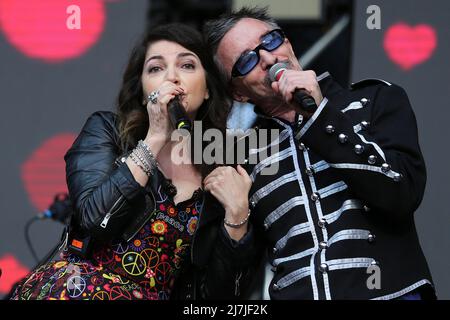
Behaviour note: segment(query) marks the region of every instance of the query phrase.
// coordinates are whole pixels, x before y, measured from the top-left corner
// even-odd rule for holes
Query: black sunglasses
[[[282,45],[284,41],[285,37],[284,32],[280,29],[275,29],[266,34],[262,37],[262,41],[254,50],[246,52],[240,56],[234,65],[232,69],[232,77],[236,77],[243,76],[247,74],[252,71],[255,66],[259,63],[260,58],[259,51],[262,49],[270,52],[276,49]]]

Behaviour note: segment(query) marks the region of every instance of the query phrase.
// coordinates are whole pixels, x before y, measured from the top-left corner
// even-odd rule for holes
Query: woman
[[[174,128],[168,117],[167,107],[172,100],[179,99],[189,119],[202,121],[203,131],[213,127],[225,132],[229,103],[213,61],[198,32],[184,25],[171,24],[152,29],[133,50],[124,77],[118,100],[118,115],[108,112],[96,112],[87,121],[80,134],[65,157],[69,192],[74,205],[74,212],[60,261],[47,262],[35,269],[16,289],[13,299],[144,299],[164,300],[171,298],[191,298],[206,297],[206,275],[199,272],[206,267],[214,253],[223,243],[218,236],[223,218],[236,222],[245,218],[248,207],[247,196],[252,182],[244,169],[216,168],[212,165],[192,164],[193,152],[173,152],[184,148],[188,140],[170,141]],[[241,224],[229,222],[231,238],[239,240],[248,229]],[[216,181],[222,179],[226,169],[232,173],[226,187],[220,188]],[[202,188],[202,180],[208,175],[205,187],[206,193]],[[198,228],[200,215],[204,229]],[[195,150],[195,141],[190,148]],[[201,142],[201,151],[206,146]]]

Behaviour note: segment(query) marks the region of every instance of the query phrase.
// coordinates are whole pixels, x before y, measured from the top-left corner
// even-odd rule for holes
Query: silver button
[[[375,241],[376,236],[375,235],[370,233],[368,236],[367,240],[371,243]]]
[[[327,248],[328,247],[327,242],[323,241],[319,243],[320,250],[321,248],[322,250]]]
[[[126,161],[126,157],[122,157],[121,160],[122,163],[125,163]]]
[[[264,228],[266,231],[269,227],[270,226],[266,223],[264,223]]]
[[[370,123],[366,121],[362,121],[361,124],[361,125],[363,129],[367,129],[369,127]]]
[[[274,254],[277,253],[278,249],[275,247],[274,246],[273,251]]]
[[[380,264],[375,260],[374,259],[371,263],[372,266],[376,266]]]
[[[334,133],[335,131],[335,127],[331,125],[327,125],[329,126],[325,126],[327,127],[325,128],[327,133],[330,134]]]
[[[365,106],[370,100],[366,98],[363,98],[360,100],[363,106]]]
[[[321,218],[318,222],[318,226],[321,228],[325,228],[327,224],[327,221],[323,218]]]
[[[250,205],[253,209],[256,205],[256,202],[253,200],[250,201]]]
[[[369,156],[368,161],[368,163],[372,165],[376,163],[377,159],[378,158],[374,155],[370,155],[372,156]]]
[[[385,163],[383,163],[381,167],[382,172],[385,173],[389,172],[391,170],[391,166],[389,164]]]
[[[397,182],[401,181],[402,177],[403,178],[402,174],[396,173],[395,174],[393,178],[395,182]]]
[[[244,164],[248,164],[249,162],[249,160],[248,159],[244,159]]]
[[[363,206],[363,207],[366,212],[369,212],[370,211],[370,207],[369,207],[366,205]]]
[[[299,150],[304,151],[305,149],[305,145],[302,143],[300,143],[299,146]]]
[[[308,176],[313,176],[314,174],[314,168],[311,166],[309,166],[305,171]]]
[[[345,143],[349,140],[348,139],[347,135],[343,134],[339,134],[338,138],[340,143]]]
[[[358,145],[355,145],[354,149],[355,153],[359,155],[363,153],[364,149],[365,148],[361,145],[357,144]]]
[[[280,289],[280,288],[276,283],[275,285],[274,283],[273,288],[275,291],[279,291]]]
[[[319,268],[320,272],[324,273],[328,272],[329,268],[327,264],[326,263],[322,263]]]
[[[313,193],[311,196],[311,200],[315,202],[319,200],[320,199],[320,195],[317,193]]]

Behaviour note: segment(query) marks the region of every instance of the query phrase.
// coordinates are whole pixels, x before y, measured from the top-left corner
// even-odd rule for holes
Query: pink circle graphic
[[[22,166],[22,180],[30,200],[37,210],[42,211],[46,209],[53,201],[56,194],[61,192],[66,193],[67,189],[65,174],[65,162],[63,157],[74,141],[76,137],[74,134],[69,133],[67,134],[60,134],[49,139],[42,144],[26,161]]]
[[[78,57],[83,54],[97,42],[104,28],[105,20],[105,8],[102,0],[29,0],[25,1],[9,0],[0,0],[0,28],[4,33],[8,41],[18,50],[28,57],[42,60],[46,62],[54,63]]]

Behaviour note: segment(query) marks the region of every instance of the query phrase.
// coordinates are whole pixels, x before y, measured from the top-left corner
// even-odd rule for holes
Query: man
[[[259,119],[256,126],[260,129],[280,129],[278,152],[256,165],[247,167],[253,182],[249,195],[253,230],[248,238],[255,237],[261,229],[264,241],[268,244],[269,260],[273,267],[274,275],[268,290],[272,299],[424,299],[434,296],[431,276],[416,233],[413,214],[422,200],[426,179],[426,169],[418,142],[416,120],[405,92],[399,87],[382,80],[371,79],[355,83],[348,90],[339,86],[328,73],[318,76],[312,71],[304,71],[298,61],[290,43],[274,20],[261,8],[244,8],[237,12],[226,15],[206,24],[205,31],[218,63],[228,80],[235,100],[255,104]],[[270,80],[269,69],[280,61],[288,66],[277,81]],[[307,110],[296,98],[300,89],[314,99],[316,106]],[[262,168],[278,161],[279,169],[275,175],[261,175]]]

